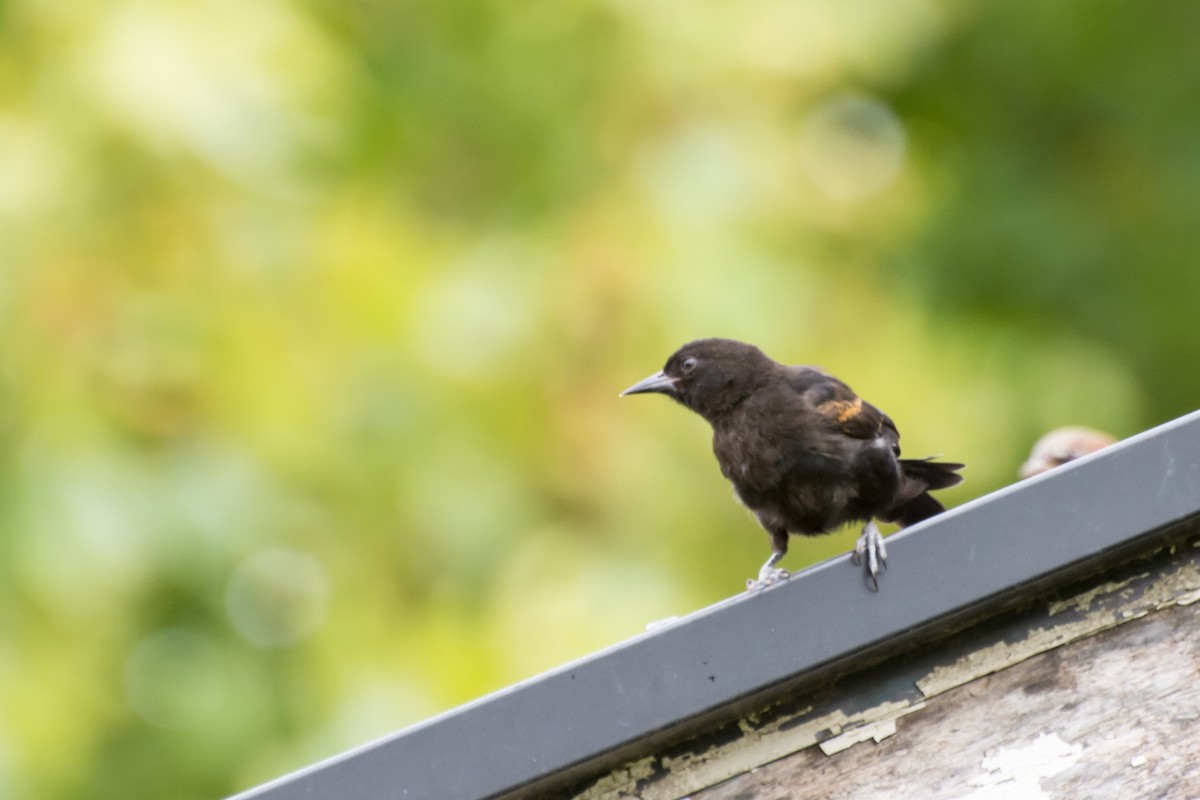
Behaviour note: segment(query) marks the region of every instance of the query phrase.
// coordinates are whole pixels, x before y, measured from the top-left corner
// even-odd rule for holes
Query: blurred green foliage
[[[944,495],[954,505],[1010,482],[1033,439],[1056,424],[1090,424],[1124,436],[1193,409],[1199,390],[1200,138],[1198,4],[1090,2],[750,2],[700,5],[658,1],[194,0],[11,0],[0,5],[0,789],[4,798],[217,797],[299,767],[737,592],[768,551],[766,537],[733,501],[712,460],[705,423],[664,401],[615,398],[687,339],[720,334],[755,342],[779,360],[827,366],[899,421],[908,453],[967,461],[967,483]],[[795,543],[791,568],[846,551],[855,533]]]

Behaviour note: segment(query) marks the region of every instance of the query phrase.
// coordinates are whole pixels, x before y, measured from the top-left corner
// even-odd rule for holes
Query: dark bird
[[[749,586],[757,589],[789,575],[776,565],[787,552],[789,534],[819,535],[851,522],[865,523],[855,548],[855,564],[864,559],[870,582],[876,590],[879,567],[886,564],[886,548],[874,519],[906,526],[925,520],[945,509],[929,492],[959,484],[962,464],[900,458],[899,433],[891,419],[839,380],[812,366],[782,366],[750,344],[711,337],[686,344],[670,357],[661,371],[627,388],[622,394],[663,393],[704,417],[713,428],[713,449],[723,475],[731,482],[740,501],[753,512],[770,537],[773,552]]]
[[[1019,474],[1025,478],[1044,472],[1106,447],[1116,441],[1112,436],[1104,432],[1084,427],[1061,427],[1053,430],[1041,437],[1035,444],[1029,457],[1020,468]]]

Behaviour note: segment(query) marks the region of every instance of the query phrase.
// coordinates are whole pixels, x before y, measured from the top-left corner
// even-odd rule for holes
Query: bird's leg
[[[772,543],[772,554],[762,566],[759,571],[757,579],[747,579],[747,590],[756,590],[768,586],[788,577],[790,573],[786,570],[775,566],[786,554],[788,546],[788,535],[786,530],[769,530]]]
[[[878,591],[877,575],[881,567],[886,569],[887,553],[883,538],[873,520],[869,520],[862,530],[862,534],[856,542],[852,560],[855,565],[863,563],[865,553],[866,568],[873,590]]]

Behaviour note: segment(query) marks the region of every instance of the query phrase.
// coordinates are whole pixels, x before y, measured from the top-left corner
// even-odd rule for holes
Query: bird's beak
[[[621,392],[620,396],[643,393],[654,393],[673,394],[676,378],[671,377],[660,371],[638,382]]]

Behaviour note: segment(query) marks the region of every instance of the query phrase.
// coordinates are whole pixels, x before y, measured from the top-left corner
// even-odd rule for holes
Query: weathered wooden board
[[[1035,800],[1039,798],[1200,798],[1200,604],[1177,605],[1044,653],[941,694],[919,710],[895,720],[895,733],[877,743],[868,740],[829,756],[812,746],[691,796],[693,800],[873,800],[877,798],[953,798],[957,800]]]
[[[698,726],[694,735],[630,762],[569,793],[576,800],[775,800],[779,798],[968,797],[984,800],[1035,797],[1198,797],[1191,765],[1200,761],[1200,603],[1200,536],[1192,535],[990,618],[815,689],[800,691],[731,723]],[[1165,777],[1128,795],[1123,785],[1160,773]],[[1043,787],[1066,786],[1056,794]]]

